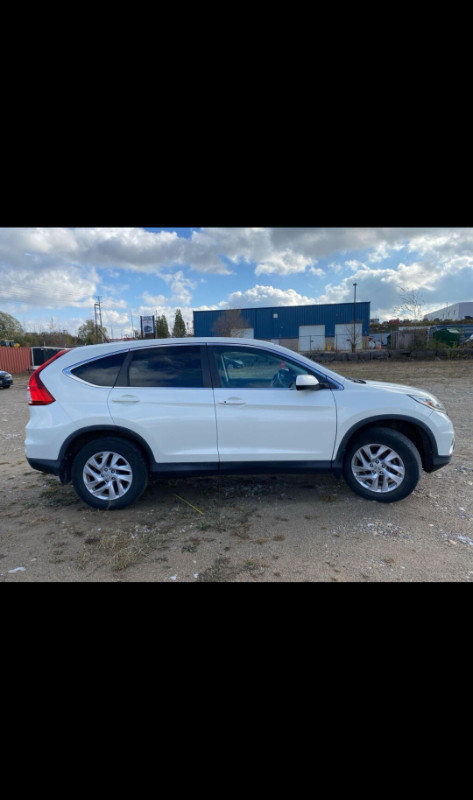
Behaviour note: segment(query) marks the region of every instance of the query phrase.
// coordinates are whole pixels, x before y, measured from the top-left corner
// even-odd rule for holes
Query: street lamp
[[[354,289],[353,315],[353,351],[356,351],[356,291],[357,283],[353,283]]]

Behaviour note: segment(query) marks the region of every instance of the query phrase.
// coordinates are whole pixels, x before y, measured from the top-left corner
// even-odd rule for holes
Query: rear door
[[[153,452],[156,462],[161,464],[186,463],[214,463],[218,462],[214,398],[211,386],[205,348],[198,345],[163,345],[130,349],[130,354],[108,399],[109,410],[114,423],[133,430],[146,440]]]

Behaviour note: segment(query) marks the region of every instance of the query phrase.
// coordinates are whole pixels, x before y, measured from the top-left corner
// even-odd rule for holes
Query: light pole
[[[356,351],[356,291],[357,283],[353,283],[354,289],[353,313],[353,351]]]

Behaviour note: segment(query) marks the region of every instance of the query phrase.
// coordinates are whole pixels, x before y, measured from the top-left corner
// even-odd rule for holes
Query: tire
[[[95,508],[111,510],[126,508],[137,500],[145,490],[148,482],[148,471],[146,463],[140,450],[133,444],[117,437],[105,437],[88,443],[78,452],[73,462],[71,476],[75,491],[84,502]]]
[[[394,502],[404,499],[416,488],[422,469],[421,459],[418,450],[406,435],[391,429],[379,427],[367,430],[353,439],[346,451],[343,469],[344,478],[353,491],[364,498],[381,502]]]

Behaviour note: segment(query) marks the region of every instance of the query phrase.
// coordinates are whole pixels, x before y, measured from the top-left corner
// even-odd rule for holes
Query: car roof
[[[189,345],[198,344],[229,344],[251,346],[269,347],[286,352],[292,352],[279,345],[263,340],[229,337],[187,337],[180,338],[123,340],[98,344],[86,345],[74,348],[70,348],[70,352],[80,353],[92,358],[111,351],[117,351],[147,347],[166,346],[185,344]]]

